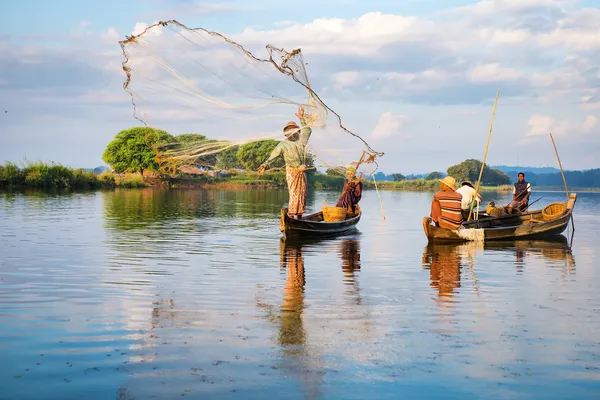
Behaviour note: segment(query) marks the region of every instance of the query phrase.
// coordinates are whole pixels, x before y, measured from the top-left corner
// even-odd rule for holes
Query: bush
[[[93,171],[85,171],[84,169],[80,168],[73,171],[72,175],[71,187],[84,189],[91,188],[95,188],[100,187],[101,183]]]
[[[0,186],[17,186],[22,184],[24,180],[24,175],[17,165],[9,162],[5,165],[0,167]]]
[[[109,171],[105,171],[101,173],[97,177],[103,187],[112,187],[116,185],[115,177],[113,173]]]
[[[125,187],[130,188],[137,188],[146,186],[143,176],[139,173],[127,173],[116,177],[115,181],[116,185]]]

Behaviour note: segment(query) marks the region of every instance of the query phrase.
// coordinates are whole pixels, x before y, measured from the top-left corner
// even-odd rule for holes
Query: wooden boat
[[[303,215],[300,220],[289,217],[287,208],[281,208],[280,230],[285,237],[299,237],[332,236],[343,234],[353,231],[360,220],[362,213],[359,209],[358,214],[350,214],[345,220],[338,222],[325,222],[321,211],[310,214]]]
[[[525,238],[543,238],[561,234],[566,228],[571,218],[577,195],[573,192],[566,203],[566,211],[554,219],[544,220],[542,213],[542,209],[524,213],[507,215],[498,217],[481,217],[477,220],[473,220],[463,223],[461,227],[455,231],[434,226],[430,217],[424,217],[423,222],[424,231],[429,242],[462,242],[474,240],[482,240],[486,241]]]

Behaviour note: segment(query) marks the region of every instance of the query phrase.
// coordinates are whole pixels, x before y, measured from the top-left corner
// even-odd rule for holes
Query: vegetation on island
[[[104,150],[102,158],[110,168],[99,167],[93,170],[75,169],[54,163],[28,162],[21,166],[9,162],[0,166],[0,187],[61,188],[86,189],[122,187],[139,187],[158,185],[172,187],[199,186],[217,186],[286,187],[286,180],[284,171],[285,165],[281,157],[270,164],[270,171],[259,177],[256,170],[268,158],[279,141],[267,140],[231,147],[217,153],[199,157],[191,171],[184,168],[166,169],[159,165],[160,160],[157,156],[157,148],[177,150],[192,145],[209,145],[215,141],[201,134],[189,133],[174,136],[163,130],[144,127],[134,127],[120,131]],[[387,175],[380,171],[364,182],[365,188],[427,191],[438,190],[439,180],[449,174],[459,183],[468,180],[475,184],[479,178],[482,162],[475,159],[469,159],[448,168],[446,172],[436,171],[419,175],[404,175],[398,172]],[[321,173],[314,168],[315,156],[308,153],[306,162],[308,186],[319,190],[328,189],[341,190],[344,180],[333,168]],[[505,172],[485,165],[481,181],[481,190],[510,190],[513,182],[512,171]],[[585,171],[564,171],[570,186],[579,187],[600,187],[600,169]],[[562,179],[558,173],[526,173],[528,181],[537,186],[562,186]]]

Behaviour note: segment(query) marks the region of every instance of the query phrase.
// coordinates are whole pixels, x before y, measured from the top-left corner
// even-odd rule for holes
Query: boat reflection
[[[470,242],[458,244],[450,244],[431,243],[427,245],[424,251],[422,261],[423,267],[430,270],[430,286],[437,288],[439,300],[443,302],[452,302],[452,297],[461,286],[461,268],[469,267],[476,291],[479,287],[476,273],[474,255],[479,252],[499,252],[505,255],[513,255],[518,273],[522,273],[527,262],[533,262],[537,259],[542,259],[546,267],[557,268],[562,268],[564,273],[570,275],[575,273],[575,259],[566,237],[562,236],[557,236],[549,240],[529,240]]]
[[[527,261],[542,258],[548,267],[562,268],[566,274],[574,274],[576,265],[575,259],[568,240],[565,236],[559,235],[550,240],[526,240],[504,241],[493,241],[485,243],[485,252],[496,252],[513,253],[518,272],[521,272]]]

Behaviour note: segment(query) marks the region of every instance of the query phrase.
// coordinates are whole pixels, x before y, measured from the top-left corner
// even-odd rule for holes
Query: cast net
[[[149,129],[157,128],[170,133],[171,140],[150,143],[156,154],[156,160],[163,173],[175,174],[186,166],[200,166],[220,170],[235,169],[256,170],[279,141],[284,140],[283,127],[293,120],[299,128],[304,125],[312,130],[303,158],[305,166],[335,175],[345,175],[347,166],[359,164],[357,174],[368,177],[376,170],[376,159],[384,154],[373,150],[364,139],[344,126],[340,116],[325,103],[311,85],[307,71],[307,64],[300,49],[288,51],[269,45],[265,47],[251,43],[247,48],[220,34],[200,28],[190,29],[175,20],[155,24],[121,42],[124,57],[123,68],[126,74],[125,89],[130,93],[134,110],[134,117]],[[269,165],[269,169],[283,168],[283,161],[280,156],[277,161]],[[304,111],[303,124],[296,115],[300,106]],[[266,52],[263,58],[256,56],[259,51]]]

